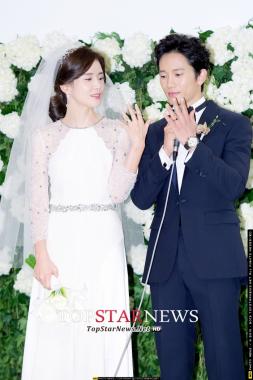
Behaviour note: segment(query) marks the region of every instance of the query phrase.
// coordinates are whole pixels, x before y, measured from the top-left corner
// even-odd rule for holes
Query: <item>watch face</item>
[[[195,147],[198,143],[198,138],[196,137],[190,137],[188,140],[188,144],[190,148]]]

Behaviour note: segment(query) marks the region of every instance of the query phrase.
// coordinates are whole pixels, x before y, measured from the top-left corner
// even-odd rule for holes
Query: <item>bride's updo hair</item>
[[[89,70],[95,60],[99,61],[105,78],[105,63],[104,59],[100,54],[85,46],[83,46],[73,50],[69,50],[62,58],[56,77],[54,87],[55,94],[51,97],[50,101],[49,110],[49,115],[52,120],[56,121],[64,117],[66,113],[66,109],[67,99],[66,94],[61,90],[60,86],[66,84],[70,83],[81,76]]]

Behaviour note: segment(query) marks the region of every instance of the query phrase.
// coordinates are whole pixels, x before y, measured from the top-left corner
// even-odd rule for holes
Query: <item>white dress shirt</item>
[[[185,166],[185,162],[186,162],[191,158],[193,154],[195,149],[194,149],[190,152],[184,148],[184,146],[180,143],[178,151],[178,155],[176,161],[178,188],[180,193],[184,174]],[[162,146],[159,152],[159,154],[162,165],[168,170],[169,170],[173,162],[173,161],[170,155],[169,157]],[[201,105],[205,100],[204,96],[191,106],[194,108],[194,109]],[[199,111],[200,112],[195,112],[196,119],[196,123],[198,123],[203,112],[204,112],[205,108],[204,108]]]

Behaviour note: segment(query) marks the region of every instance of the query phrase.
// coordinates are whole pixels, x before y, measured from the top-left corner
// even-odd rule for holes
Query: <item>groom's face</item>
[[[172,100],[176,98],[178,99],[185,98],[188,106],[199,100],[202,95],[201,86],[204,82],[207,74],[206,70],[202,69],[199,75],[196,74],[194,68],[190,65],[188,61],[183,54],[176,52],[171,52],[163,55],[160,60],[159,63],[160,83],[169,103],[172,104]]]

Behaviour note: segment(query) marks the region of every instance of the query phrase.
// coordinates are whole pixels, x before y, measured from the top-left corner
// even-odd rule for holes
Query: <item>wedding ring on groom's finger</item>
[[[172,118],[172,121],[177,121],[178,119],[176,115],[175,114],[171,115],[170,114],[168,115],[171,120]]]

